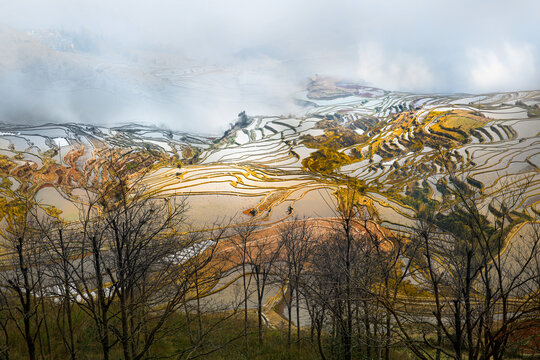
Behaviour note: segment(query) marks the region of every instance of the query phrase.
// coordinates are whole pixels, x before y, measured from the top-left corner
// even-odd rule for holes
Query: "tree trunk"
[[[198,272],[195,272],[195,279],[196,299],[197,312],[198,328],[198,339],[200,340],[202,337],[203,330],[200,304],[199,289],[199,276]]]
[[[284,297],[286,298],[287,305],[288,323],[288,327],[287,342],[289,348],[291,344],[292,323],[292,318],[291,320],[292,314],[292,290],[289,281],[288,291],[287,289],[288,296]]]
[[[297,338],[297,346],[300,346],[301,331],[300,324],[300,298],[298,288],[298,284],[297,282],[295,286],[296,306],[296,318]]]
[[[366,347],[366,355],[367,359],[371,359],[372,355],[371,350],[371,336],[370,325],[368,307],[367,301],[364,301],[364,321],[366,336],[365,335]]]
[[[465,322],[467,339],[468,355],[468,360],[475,360],[474,352],[475,354],[475,348],[473,342],[472,312],[470,298],[470,293],[472,278],[471,280],[472,263],[471,265],[472,257],[472,250],[467,250],[467,258],[466,273],[464,294],[465,310]]]
[[[29,314],[29,307],[25,306],[24,309],[25,313],[24,318],[24,324],[25,340],[27,347],[28,352],[29,360],[35,360],[36,358],[36,352],[34,340],[32,335],[31,334],[31,328],[30,319],[27,314]]]
[[[247,359],[248,357],[249,352],[248,341],[248,292],[246,280],[245,261],[245,257],[242,263],[242,265],[243,285],[244,291],[244,337],[245,355]]]
[[[19,268],[21,271],[23,278],[24,290],[24,294],[22,294],[20,287],[18,288],[19,296],[21,300],[23,313],[24,335],[29,357],[30,360],[36,360],[36,350],[34,338],[31,325],[32,311],[32,299],[31,288],[28,271],[29,271],[24,258],[23,250],[24,240],[19,238],[17,249],[19,261]]]
[[[387,308],[386,313],[386,330],[384,348],[385,346],[385,360],[389,360],[390,358],[390,351],[391,329],[391,323],[390,312]],[[388,275],[385,280],[385,292],[386,300],[389,301],[389,288]]]
[[[316,324],[317,329],[316,334],[317,332],[317,344],[319,353],[321,357],[321,360],[326,360],[326,358],[322,344],[321,339],[321,337],[323,320],[321,317],[320,321],[317,321],[317,326]]]
[[[262,320],[263,322],[262,315],[262,303],[261,305],[262,300],[261,298],[258,302],[258,336],[259,346],[262,347],[263,343],[263,327]]]
[[[124,291],[120,295],[121,319],[122,334],[121,335],[121,342],[124,356],[124,360],[132,360],[130,345],[129,336],[129,325],[127,307]]]

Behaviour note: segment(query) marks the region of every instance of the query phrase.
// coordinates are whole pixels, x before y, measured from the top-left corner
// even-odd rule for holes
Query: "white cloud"
[[[371,85],[391,90],[412,91],[422,91],[431,90],[434,85],[434,77],[427,62],[420,56],[406,52],[389,50],[376,43],[361,43],[358,49],[358,60],[357,77],[364,80]]]
[[[148,1],[116,0],[0,0],[0,95],[0,121],[79,121],[111,124],[125,121],[150,122],[181,130],[220,132],[242,109],[251,114],[281,114],[289,111],[291,94],[303,80],[316,74],[361,80],[375,86],[395,90],[426,92],[512,91],[540,87],[540,0],[514,0],[511,5],[502,0],[410,0],[333,0],[276,0],[270,1],[166,0]],[[82,37],[83,54],[61,54],[43,50],[39,53],[31,40],[21,38],[17,45],[33,48],[23,53],[2,40],[2,22],[21,32],[31,29],[54,29]],[[13,74],[1,73],[13,68]]]
[[[501,47],[496,49],[472,48],[468,50],[467,55],[469,62],[470,88],[474,91],[495,91],[515,89],[534,89],[540,87],[539,75],[533,46],[529,44],[515,44],[505,43]]]

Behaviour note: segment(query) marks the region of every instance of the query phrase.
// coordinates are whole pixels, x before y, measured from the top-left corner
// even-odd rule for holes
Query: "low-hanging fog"
[[[305,85],[306,79],[316,74],[355,80],[365,84],[390,90],[424,92],[469,92],[473,93],[539,89],[540,80],[540,2],[534,0],[494,1],[369,0],[299,1],[282,0],[266,1],[172,1],[38,0],[0,0],[0,123],[75,122],[112,125],[134,122],[205,134],[219,134],[243,109],[249,114],[284,114],[297,111],[293,98]]]

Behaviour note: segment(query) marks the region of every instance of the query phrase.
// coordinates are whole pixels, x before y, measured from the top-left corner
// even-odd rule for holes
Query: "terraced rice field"
[[[77,124],[49,124],[31,127],[4,125],[0,128],[1,167],[5,191],[32,189],[43,206],[56,205],[67,217],[70,211],[55,199],[77,200],[73,194],[79,182],[103,149],[134,149],[155,155],[154,170],[144,179],[149,191],[170,196],[188,196],[194,222],[211,222],[226,214],[245,222],[254,218],[272,225],[291,216],[326,217],[335,214],[336,190],[356,179],[361,181],[372,211],[381,223],[391,228],[408,224],[414,212],[406,193],[414,186],[427,190],[431,199],[441,201],[443,196],[438,189],[447,170],[439,159],[445,156],[455,173],[483,191],[486,196],[504,192],[503,184],[519,181],[516,176],[529,179],[530,187],[522,208],[527,212],[538,207],[540,154],[540,119],[527,115],[540,101],[540,93],[534,91],[474,96],[464,95],[441,96],[394,93],[368,88],[361,95],[339,97],[329,100],[310,97],[310,92],[297,95],[313,105],[295,116],[258,116],[249,118],[248,123],[234,128],[221,138],[208,138],[134,125],[112,128],[95,127]],[[43,190],[53,186],[57,191]]]
[[[44,209],[68,220],[76,217],[75,203],[84,202],[80,186],[100,176],[104,158],[112,153],[125,154],[137,171],[146,171],[143,183],[150,193],[166,197],[185,196],[189,206],[188,218],[191,229],[204,228],[233,217],[235,225],[253,222],[270,227],[293,217],[328,218],[337,216],[341,190],[351,186],[361,190],[354,202],[360,212],[391,231],[407,235],[420,205],[432,201],[450,205],[452,200],[444,191],[450,169],[459,178],[481,191],[481,197],[487,201],[495,196],[512,196],[512,190],[526,182],[529,186],[518,211],[532,216],[540,211],[540,119],[536,115],[540,102],[540,91],[477,95],[419,95],[389,92],[371,88],[356,91],[348,90],[337,96],[304,92],[296,96],[310,105],[293,116],[258,116],[242,118],[219,139],[136,125],[108,128],[77,124],[47,124],[39,126],[0,125],[0,169],[2,200],[2,220],[9,213],[6,209],[16,193],[26,193]],[[519,230],[511,233],[508,242],[512,242]]]

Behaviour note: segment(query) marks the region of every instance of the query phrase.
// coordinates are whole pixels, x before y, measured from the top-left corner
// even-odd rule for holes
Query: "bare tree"
[[[258,324],[258,338],[260,347],[263,343],[263,302],[267,287],[270,282],[270,278],[274,271],[275,262],[279,258],[281,243],[278,241],[269,241],[269,239],[256,232],[257,227],[253,222],[247,226],[237,228],[237,233],[233,241],[241,262],[245,300],[244,310],[245,316],[245,321],[247,324],[247,303],[249,296],[248,291],[249,281],[253,278],[256,288],[256,297]],[[245,278],[249,275],[250,280]]]
[[[319,335],[324,325],[321,320],[326,317],[331,323],[331,336],[332,340],[331,352],[335,358],[351,359],[352,355],[353,321],[353,295],[355,291],[353,283],[354,269],[360,252],[358,248],[363,243],[354,235],[352,221],[343,228],[336,227],[329,237],[318,243],[313,252],[313,259],[310,264],[309,270],[303,283],[304,290],[311,304],[312,312],[316,317],[311,319],[317,324]]]
[[[167,319],[181,306],[192,289],[193,277],[211,260],[218,238],[208,240],[204,249],[194,239],[183,236],[185,203],[182,199],[158,197],[148,192],[143,183],[144,172],[139,172],[128,152],[120,158],[111,156],[102,166],[99,182],[87,188],[86,203],[81,209],[79,250],[80,262],[72,268],[78,305],[87,312],[94,321],[97,328],[104,357],[108,358],[111,349],[117,342],[121,345],[124,359],[140,359],[146,357],[153,343],[163,329]]]
[[[51,308],[57,308],[56,324],[61,336],[64,347],[71,359],[75,360],[77,357],[75,330],[73,322],[73,309],[75,301],[73,295],[75,293],[74,282],[74,267],[77,262],[76,257],[78,254],[78,245],[76,237],[72,235],[76,230],[57,217],[35,214],[37,223],[43,240],[42,245],[43,252],[42,257],[46,263],[44,271],[44,275],[47,285],[42,297],[42,301],[46,297],[54,299],[54,306]]]
[[[312,249],[315,242],[313,233],[306,220],[300,220],[296,218],[293,221],[285,223],[280,230],[280,246],[283,252],[282,261],[285,267],[280,272],[284,281],[287,283],[287,295],[284,296],[288,314],[288,345],[291,345],[291,331],[292,315],[293,295],[296,299],[296,316],[297,340],[298,346],[300,339],[300,289],[301,279]]]
[[[435,358],[439,359],[443,355],[456,359],[485,359],[489,358],[500,359],[507,353],[511,336],[539,310],[531,295],[538,277],[535,267],[540,253],[540,239],[532,233],[521,235],[521,239],[508,242],[508,234],[519,226],[531,226],[538,221],[517,210],[527,186],[526,181],[512,192],[504,194],[504,200],[497,197],[487,198],[474,191],[463,182],[452,176],[451,180],[453,185],[450,189],[457,200],[451,208],[420,219],[414,240],[419,245],[418,250],[411,259],[414,263],[414,276],[432,297],[428,303],[431,310],[431,318],[413,317],[397,310],[394,314],[409,347],[421,358],[432,358],[429,348],[436,350]],[[407,329],[406,322],[416,323],[417,328],[424,329],[424,335],[420,343]],[[451,345],[450,349],[444,346],[444,340]],[[435,334],[435,341],[429,334]]]
[[[2,232],[3,243],[5,250],[9,255],[7,269],[0,272],[4,288],[15,296],[10,296],[7,292],[3,291],[6,296],[8,313],[19,332],[23,337],[27,348],[29,359],[34,360],[38,355],[37,340],[43,320],[39,312],[39,294],[42,274],[40,266],[39,245],[38,233],[32,218],[29,213],[35,205],[29,196],[22,195],[11,198],[7,204],[9,211],[6,217],[6,224]]]
[[[325,238],[321,238],[313,245],[312,254],[304,272],[302,287],[312,322],[317,332],[317,344],[322,358],[330,357],[350,360],[356,354],[361,357],[383,356],[389,358],[394,336],[395,326],[392,320],[392,312],[386,308],[396,306],[400,292],[400,285],[409,265],[403,263],[402,258],[408,250],[406,242],[379,226],[371,218],[371,214],[360,202],[361,190],[357,183],[352,183],[338,191],[339,208],[339,217],[331,221],[332,225]],[[326,351],[321,341],[321,333],[326,330],[330,336],[330,351]]]
[[[8,328],[10,322],[8,297],[6,295],[6,289],[2,286],[0,286],[0,325],[2,336],[2,341],[0,344],[0,359],[4,360],[8,360],[10,356],[10,334]]]
[[[243,292],[244,322],[243,320],[244,328],[243,336],[244,338],[244,349],[245,355],[247,358],[249,353],[248,336],[248,302],[250,295],[249,289],[251,280],[251,271],[249,261],[250,242],[253,241],[257,227],[255,223],[248,223],[247,225],[236,228],[235,235],[231,240],[234,247],[234,251],[236,259],[236,265],[241,267],[241,272]]]

